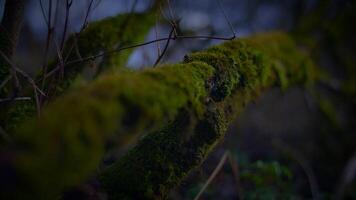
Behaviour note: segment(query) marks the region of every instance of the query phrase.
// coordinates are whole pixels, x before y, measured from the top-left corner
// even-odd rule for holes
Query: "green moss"
[[[124,145],[128,139],[137,138],[139,133],[162,129],[147,136],[127,155],[103,173],[101,178],[111,198],[164,198],[170,189],[180,183],[187,174],[201,163],[218,142],[222,139],[230,121],[243,110],[247,103],[257,98],[262,91],[278,83],[282,79],[272,66],[279,61],[284,67],[283,76],[290,84],[304,84],[307,74],[301,67],[306,69],[312,65],[306,65],[308,58],[299,52],[293,42],[283,33],[270,33],[236,41],[231,41],[191,55],[181,64],[161,66],[139,72],[126,71],[119,74],[106,74],[85,86],[74,89],[45,108],[40,119],[34,119],[21,126],[14,134],[14,143],[21,147],[19,150],[12,146],[8,147],[14,159],[10,164],[15,168],[18,176],[17,184],[20,189],[13,193],[7,192],[8,197],[19,193],[25,195],[32,194],[33,198],[45,199],[52,198],[60,192],[83,181],[94,172],[103,155],[106,140],[115,138],[116,145]]]
[[[220,101],[224,99],[225,97],[230,95],[232,90],[234,89],[237,84],[239,80],[239,74],[237,70],[237,66],[234,60],[223,54],[214,52],[198,52],[200,53],[195,53],[186,58],[185,62],[190,63],[188,62],[197,61],[203,62],[214,67],[216,71],[216,75],[211,82],[212,92],[211,95],[214,100]]]
[[[68,39],[67,46],[63,54],[68,56],[68,60],[78,60],[79,58],[77,51],[73,50],[72,43],[77,43],[77,47],[80,55],[83,58],[94,56],[105,51],[111,51],[122,46],[143,41],[146,34],[154,23],[154,15],[151,13],[135,14],[129,13],[131,14],[124,14],[109,18],[96,22],[92,23],[83,31],[79,37],[75,35]],[[124,67],[128,58],[132,51],[132,49],[122,51],[104,57],[102,62],[99,63],[98,74],[110,68],[112,69]],[[59,94],[66,90],[77,76],[81,73],[84,68],[89,66],[88,61],[67,66],[64,72],[65,73],[64,78],[59,81],[58,86]],[[140,26],[136,26],[139,22]]]
[[[100,179],[108,193],[110,194],[109,199],[165,199],[171,188],[177,185],[188,173],[193,168],[197,167],[208,154],[212,148],[223,136],[227,126],[222,113],[217,110],[212,110],[205,114],[204,118],[196,123],[194,122],[194,129],[188,130],[185,128],[192,122],[187,120],[186,113],[182,113],[174,122],[158,132],[152,133],[145,137],[137,146],[118,162],[103,172]],[[190,140],[181,142],[180,137],[187,131],[193,131]],[[144,152],[150,152],[148,155]]]
[[[121,75],[107,75],[100,78],[89,86],[74,90],[64,97],[60,98],[46,108],[40,119],[34,119],[21,126],[13,135],[14,142],[24,148],[16,152],[13,164],[21,178],[18,185],[29,185],[33,187],[24,187],[19,190],[24,194],[40,192],[32,195],[38,198],[51,198],[60,191],[70,186],[78,184],[91,174],[99,163],[103,155],[104,145],[107,138],[112,138],[114,134],[120,144],[125,144],[127,139],[135,137],[144,130],[150,130],[160,127],[166,122],[174,119],[180,109],[188,107],[198,115],[202,113],[204,98],[206,96],[205,81],[213,76],[214,71],[212,67],[200,62],[192,62],[194,63],[163,66],[138,73],[127,72]]]
[[[100,179],[105,189],[109,195],[109,199],[165,199],[169,191],[176,186],[209,155],[219,141],[223,138],[229,124],[244,108],[249,102],[257,98],[263,89],[279,83],[284,90],[291,84],[304,84],[307,75],[303,72],[291,82],[288,74],[309,59],[303,56],[296,50],[291,50],[295,47],[294,43],[290,43],[288,38],[278,32],[264,37],[257,36],[255,40],[232,41],[185,57],[185,64],[198,61],[211,66],[216,70],[212,79],[208,79],[207,83],[209,92],[207,93],[212,100],[204,104],[204,115],[197,116],[184,112],[176,117],[176,120],[160,131],[150,133],[142,140],[125,156],[102,173]],[[275,37],[277,41],[273,42],[275,52],[254,46],[255,42],[267,43]],[[287,59],[300,58],[290,69],[287,65],[276,69],[275,63],[279,62],[284,64],[293,63]],[[278,57],[279,51],[288,50],[292,53],[291,58]],[[180,138],[186,136],[186,132],[191,132],[188,140]],[[279,45],[284,40],[288,41]],[[193,129],[187,128],[193,126]]]
[[[278,80],[280,86],[282,90],[286,90],[287,89],[289,84],[288,83],[287,72],[283,65],[282,65],[278,62],[276,62],[273,66],[274,69],[278,77],[279,82]]]
[[[117,35],[118,39],[116,44],[114,48],[108,49],[109,50],[139,43],[144,41],[145,37],[150,29],[154,24],[155,20],[154,16],[153,13],[145,14],[131,15],[125,16],[125,20],[122,25],[120,29],[120,33]],[[104,57],[103,61],[100,65],[98,70],[98,74],[108,70],[117,70],[126,66],[127,61],[129,57],[134,50],[134,48],[130,48],[132,49],[127,49],[111,55]]]

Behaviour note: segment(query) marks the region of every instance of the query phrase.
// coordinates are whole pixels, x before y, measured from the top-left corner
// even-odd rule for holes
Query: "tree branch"
[[[135,138],[139,138],[141,132],[155,131],[146,136],[131,152],[101,173],[100,180],[111,199],[120,197],[132,199],[153,199],[166,197],[170,189],[176,186],[186,177],[188,173],[199,165],[224,136],[226,130],[231,120],[243,110],[247,103],[256,99],[262,91],[276,85],[286,84],[291,85],[302,85],[315,79],[311,72],[313,67],[308,57],[298,51],[296,45],[287,35],[279,33],[265,34],[258,36],[254,36],[249,39],[231,41],[188,56],[182,64],[170,65],[134,73],[110,74],[103,76],[87,86],[73,91],[47,106],[42,113],[41,118],[28,121],[12,135],[14,146],[4,147],[0,152],[0,165],[12,170],[12,176],[0,170],[0,181],[7,184],[0,187],[0,197],[7,199],[24,196],[36,199],[52,199],[65,189],[81,183],[94,173],[104,156],[106,142],[114,139],[120,147]],[[278,61],[279,67],[274,67]],[[287,48],[288,54],[284,53]]]

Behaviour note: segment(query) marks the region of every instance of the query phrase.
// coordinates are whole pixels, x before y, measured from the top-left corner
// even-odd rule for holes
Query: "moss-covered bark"
[[[155,133],[149,134],[126,156],[99,175],[104,187],[112,199],[125,198],[129,199],[142,198],[151,199],[165,197],[169,190],[176,185],[193,169],[201,163],[215,145],[222,139],[231,118],[235,115],[250,101],[255,99],[261,91],[276,84],[285,87],[289,85],[311,83],[314,78],[313,67],[308,57],[299,51],[294,43],[285,33],[270,33],[239,40],[231,41],[188,56],[182,64],[168,65],[142,71],[105,75],[87,86],[73,90],[46,107],[41,118],[28,121],[15,132],[13,145],[2,148],[1,156],[11,155],[10,159],[3,159],[1,164],[12,171],[11,176],[1,174],[1,179],[10,183],[0,188],[2,197],[9,199],[16,197],[26,197],[38,199],[54,198],[60,192],[83,181],[94,173],[104,154],[105,143],[111,138],[123,144],[127,138],[137,137],[139,133],[161,129]],[[189,114],[178,115],[185,112]]]
[[[125,156],[107,169],[102,172],[100,179],[104,188],[109,195],[109,199],[165,199],[171,189],[178,185],[191,171],[200,165],[216,145],[223,139],[230,122],[243,110],[247,103],[256,99],[262,91],[276,84],[284,89],[290,85],[310,85],[315,78],[312,64],[306,56],[299,52],[294,44],[286,35],[276,33],[256,36],[240,41],[232,41],[186,57],[185,63],[202,62],[214,68],[215,72],[213,77],[206,82],[209,96],[205,97],[204,114],[199,116],[184,111],[163,129],[149,134],[142,140]]]

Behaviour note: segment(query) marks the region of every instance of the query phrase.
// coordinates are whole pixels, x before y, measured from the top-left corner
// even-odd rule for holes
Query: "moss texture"
[[[33,197],[45,199],[52,198],[62,189],[79,183],[87,178],[99,164],[103,154],[106,139],[112,138],[114,133],[117,133],[115,138],[120,144],[124,144],[127,139],[137,136],[137,133],[159,127],[167,120],[172,120],[181,108],[191,105],[197,114],[202,112],[202,100],[205,95],[205,82],[213,73],[213,68],[203,63],[196,62],[184,65],[181,64],[161,67],[153,70],[147,70],[141,73],[129,73],[118,75],[107,75],[100,78],[88,87],[80,88],[59,99],[46,108],[39,120],[35,119],[31,120],[18,129],[12,136],[16,145],[7,148],[16,149],[12,163],[17,173],[16,177],[22,178],[16,184],[16,189],[23,185],[21,194],[27,195],[35,191],[39,192]],[[20,193],[6,193],[11,195]],[[10,178],[16,180],[15,176]],[[18,145],[22,149],[17,149]],[[3,152],[7,152],[6,148]]]
[[[263,90],[276,84],[285,89],[290,85],[302,85],[309,84],[314,79],[313,72],[313,67],[309,59],[298,51],[293,41],[284,34],[276,33],[272,34],[254,36],[249,39],[232,41],[210,48],[206,51],[195,53],[185,58],[185,63],[203,62],[216,70],[213,77],[207,81],[208,99],[204,104],[204,114],[200,116],[188,115],[185,111],[163,129],[149,134],[136,145],[130,152],[117,162],[101,173],[100,180],[109,195],[109,199],[166,199],[170,190],[176,186],[194,169],[200,165],[215,146],[222,140],[231,120],[240,113],[248,102],[256,99]],[[186,139],[186,132],[189,132],[189,139]]]
[[[154,199],[165,198],[170,189],[179,184],[189,172],[200,164],[218,142],[222,139],[231,119],[241,111],[248,102],[257,98],[260,92],[276,84],[283,88],[295,84],[303,85],[313,81],[313,67],[308,57],[301,53],[291,39],[284,33],[267,33],[246,39],[231,41],[188,56],[182,64],[167,65],[138,72],[126,72],[119,75],[115,74],[104,75],[88,85],[74,90],[60,98],[46,108],[41,118],[30,120],[14,133],[14,145],[2,148],[1,154],[11,154],[11,160],[2,161],[13,170],[12,176],[5,176],[13,183],[1,188],[1,195],[9,199],[20,196],[25,197],[30,193],[34,199],[46,199],[53,198],[67,188],[79,184],[94,173],[104,154],[104,146],[108,139],[115,139],[121,146],[129,138],[137,137],[142,132],[155,131],[148,135],[122,159],[101,173],[100,180],[111,199]]]
[[[97,55],[103,52],[110,51],[122,46],[135,44],[143,41],[145,36],[154,23],[154,14],[150,12],[146,13],[134,13],[118,15],[114,17],[110,17],[100,21],[91,23],[80,35],[79,37],[75,34],[68,39],[66,47],[63,54],[70,61]],[[57,86],[54,90],[52,95],[57,96],[67,89],[84,69],[93,65],[94,59],[89,61],[77,63],[65,66],[63,77],[59,78],[58,83],[53,84]],[[103,58],[102,62],[99,62],[99,69],[98,73],[105,71],[109,68],[114,69],[125,67],[126,62],[132,51],[129,49],[109,55]],[[78,47],[73,46],[72,44],[76,44]],[[141,24],[138,27],[137,24]]]

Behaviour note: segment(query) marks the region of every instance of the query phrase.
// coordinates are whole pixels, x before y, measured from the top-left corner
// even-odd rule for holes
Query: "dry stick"
[[[37,114],[40,115],[40,102],[38,97],[38,93],[37,93],[38,91],[41,95],[46,96],[44,92],[37,86],[35,82],[30,76],[15,65],[2,51],[0,51],[0,55],[5,59],[14,71],[19,72],[32,86],[33,87],[36,100]]]
[[[50,21],[49,19],[48,21],[46,14],[44,13],[46,13],[43,5],[42,0],[38,0],[40,5],[41,11],[42,14],[44,19],[45,19],[45,24],[46,22],[47,26],[49,26],[51,22]],[[52,1],[53,0],[50,0],[49,3],[50,7],[49,5],[49,17],[48,17],[50,20],[51,11],[52,5],[51,7]]]
[[[171,39],[176,40],[174,39],[178,36],[177,29],[178,25],[175,23],[174,18],[175,20],[174,15],[172,9],[171,10],[170,0],[167,0],[167,2],[169,9],[171,17],[172,20],[169,20],[170,25],[171,23],[172,28],[168,38],[169,38],[166,42],[165,46],[161,54],[160,53],[156,61],[153,66],[154,67],[156,67],[159,63],[167,51],[170,43]],[[164,14],[161,7],[160,7],[162,15],[164,15]],[[174,34],[173,38],[172,39],[173,32]]]
[[[59,62],[58,64],[59,68],[59,69],[63,70],[64,68],[65,62],[63,58],[63,55],[62,55],[60,47],[58,43],[56,42],[58,41],[54,41],[54,42],[56,49],[57,54]],[[63,71],[61,71],[61,76],[62,74],[61,78],[63,75]]]
[[[90,13],[90,12],[92,8],[94,0],[91,0],[90,2],[87,10],[86,13],[83,24],[80,31],[81,33],[87,26],[89,17]],[[101,1],[100,0],[96,6],[94,6],[93,10],[99,5]]]
[[[106,51],[102,53],[92,56],[90,56],[80,59],[70,61],[65,64],[66,66],[68,65],[77,64],[79,63],[88,61],[93,60],[100,57],[107,56],[112,54],[117,53],[121,51],[133,48],[144,46],[155,43],[163,41],[166,41],[173,38],[165,37],[167,38],[163,38],[157,39],[142,43],[131,45],[115,49],[115,50]],[[177,39],[203,39],[222,40],[226,41],[230,40],[232,40],[236,37],[226,37],[206,36],[178,36],[174,38]],[[47,77],[50,76],[58,70],[58,68],[55,68],[46,75]]]
[[[175,15],[171,6],[170,0],[167,0],[168,8],[171,18],[172,19],[168,21],[172,24],[173,27],[178,28],[178,25],[176,23],[175,18],[176,20]],[[174,35],[176,36],[178,35],[177,30],[176,28],[174,31]]]
[[[57,0],[56,3],[56,7],[54,15],[53,25],[55,28],[58,23],[59,9],[60,5],[59,7],[59,2],[63,0]]]
[[[155,29],[155,39],[158,39],[159,38],[158,31],[158,26],[157,28],[158,20],[158,16],[156,13],[156,21],[154,31]],[[160,44],[159,43],[155,43],[157,44],[157,55],[158,57],[161,53]]]
[[[12,75],[8,75],[1,83],[0,86],[0,90],[6,85],[9,80],[10,82],[10,80],[12,77]]]
[[[47,26],[47,34],[46,38],[45,51],[43,63],[43,67],[42,68],[43,74],[46,74],[48,69],[47,60],[48,62],[48,57],[50,42],[52,38],[52,35],[54,30],[52,26],[52,1],[53,0],[49,1],[48,15],[48,18],[47,18],[44,7],[42,1],[43,0],[39,0],[40,5],[42,14],[44,19]],[[46,77],[44,75],[43,77],[41,89],[42,88],[43,91],[45,88]],[[56,14],[57,16],[58,6],[58,0],[57,0],[56,9]],[[41,100],[42,102],[42,99]]]
[[[204,185],[194,199],[194,200],[198,200],[200,197],[202,195],[209,185],[214,179],[221,170],[226,161],[228,157],[229,152],[227,151],[226,151],[220,160],[217,166],[214,170],[213,172],[205,183]]]
[[[70,8],[71,8],[73,1],[71,0],[66,0],[66,4],[65,17],[65,21],[62,35],[62,39],[60,45],[60,49],[62,53],[63,51],[64,45],[67,33],[67,32],[69,21]]]
[[[227,16],[227,15],[222,4],[221,0],[218,0],[219,6],[224,16],[224,17],[228,24],[230,29],[233,34],[233,38],[232,36],[233,40],[236,36],[236,33],[235,32],[232,24]]]
[[[39,96],[36,89],[34,87],[34,92],[36,104],[37,114],[39,118],[41,115],[41,106],[39,98]]]
[[[73,1],[71,0],[66,0],[66,8],[65,21],[62,36],[62,40],[59,47],[59,51],[60,55],[58,55],[59,58],[63,58],[62,57],[64,46],[65,41],[67,33],[68,26],[69,20],[70,9],[72,5]],[[64,65],[61,64],[60,66],[60,74],[62,78],[64,75]]]
[[[94,0],[90,0],[90,2],[86,12],[84,20],[82,26],[80,30],[77,34],[76,37],[80,38],[79,37],[80,33],[87,27],[89,16],[92,9],[93,4]],[[43,81],[43,83],[45,82],[44,80],[50,76],[47,76],[47,68],[44,72],[43,70],[43,75],[41,79],[37,81]],[[68,54],[64,60],[66,61],[71,53],[71,52],[75,46],[75,44],[72,44],[68,53]],[[99,5],[101,1],[99,1],[96,6],[98,6]],[[44,10],[42,5],[42,10]],[[57,13],[56,11],[56,15],[57,17]],[[94,7],[93,11],[95,9]],[[58,51],[57,54],[58,56]],[[61,57],[63,57],[62,55]],[[79,58],[81,58],[80,56]],[[64,61],[63,63],[65,63]],[[58,4],[58,1],[57,2]],[[57,6],[58,8],[58,5]],[[45,17],[45,14],[44,15]]]
[[[286,153],[288,153],[294,160],[298,162],[298,163],[301,167],[305,173],[308,179],[310,187],[311,192],[314,200],[316,200],[320,199],[319,187],[317,181],[316,177],[311,166],[308,163],[304,157],[299,152],[287,145],[282,141],[278,139],[273,140],[273,144],[275,147],[280,149]]]
[[[8,98],[0,99],[0,103],[3,103],[11,101],[27,101],[31,100],[31,97],[17,97],[15,98]]]
[[[63,53],[64,45],[65,40],[66,30],[64,30],[61,47],[59,47],[58,43],[54,39],[54,43],[56,47],[56,50],[58,58],[58,62],[54,72],[55,72],[59,69],[61,69],[61,74],[60,78],[64,76],[64,69],[66,65],[65,64],[71,53],[74,47],[76,51],[76,53],[81,60],[81,58],[79,50],[77,46],[77,41],[80,35],[84,30],[87,26],[90,13],[91,12],[94,0],[90,0],[89,5],[85,14],[85,17],[83,23],[79,32],[74,36],[75,42],[69,49],[69,51],[65,57],[66,58],[62,58],[64,57]],[[72,5],[73,1],[71,0],[67,0],[66,3],[66,17],[65,28],[63,29],[67,29],[66,26],[67,28],[69,22],[68,20],[69,10]],[[42,79],[46,79],[50,76],[47,76],[47,70],[43,75]],[[52,81],[48,88],[52,88],[53,86],[53,81]],[[37,81],[41,81],[41,78],[40,80]]]
[[[88,6],[83,23],[79,32],[75,34],[74,38],[75,40],[74,44],[70,47],[68,52],[66,56],[65,55],[64,63],[68,60],[70,56],[73,49],[74,48],[75,48],[77,56],[78,54],[79,59],[82,59],[82,56],[80,55],[79,48],[77,42],[79,38],[81,33],[84,31],[88,24],[88,21],[90,14],[91,13],[94,0],[90,0],[89,6]],[[97,5],[93,8],[93,10],[99,5],[101,1],[99,1]]]
[[[36,88],[41,95],[46,96],[44,92],[36,85],[34,80],[26,73],[16,66],[1,50],[0,53],[0,54],[16,72],[20,72],[18,73],[20,74],[35,88]]]
[[[174,33],[176,28],[173,26],[169,34],[169,38],[168,36],[169,39],[168,39],[162,52],[158,58],[157,59],[153,66],[154,67],[156,67],[159,63],[165,54],[168,48],[169,44],[171,40],[172,39],[174,39],[174,37],[172,38],[172,34]]]
[[[173,38],[165,37],[167,38],[162,38],[153,40],[146,42],[127,46],[108,51],[103,52],[96,55],[69,61],[65,64],[65,66],[94,60],[101,57],[106,56],[117,53],[121,51],[133,48],[144,46],[155,43],[163,41],[166,41]],[[228,37],[208,36],[201,35],[199,36],[177,36],[176,35],[175,40],[182,39],[205,39],[220,40],[229,41],[235,39],[235,36]],[[52,70],[46,74],[47,78],[53,75],[58,69],[58,67],[57,67]]]

